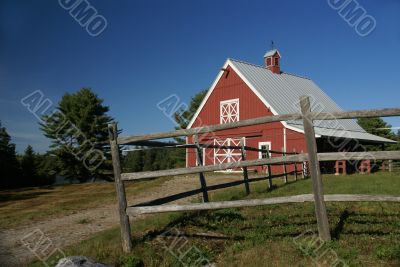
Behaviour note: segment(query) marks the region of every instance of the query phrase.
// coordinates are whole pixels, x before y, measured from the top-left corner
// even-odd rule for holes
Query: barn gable
[[[198,109],[194,115],[187,128],[191,128],[194,126],[198,127],[202,124],[195,123],[199,118],[204,118],[204,114],[203,110],[208,109],[207,103],[210,99],[215,90],[219,85],[224,77],[228,77],[229,75],[233,75],[237,78],[232,82],[236,85],[242,82],[245,88],[251,92],[246,93],[248,96],[252,95],[251,109],[246,109],[247,113],[246,116],[241,116],[240,120],[255,118],[262,116],[275,115],[279,115],[276,111],[259,92],[247,79],[237,68],[232,59],[228,59],[223,66],[217,77],[209,90],[203,100]],[[220,124],[220,121],[215,119],[219,116],[219,110],[218,111],[215,102],[213,105],[213,110],[218,112],[218,113],[212,115],[214,118],[214,120],[208,118],[206,123],[204,125],[216,124]],[[227,90],[223,93],[227,95],[219,96],[218,100],[219,99],[224,100],[229,100],[232,92]],[[292,127],[285,122],[280,122],[287,128],[293,130],[297,132],[304,133],[304,131],[297,129],[299,128]],[[262,110],[266,111],[268,112],[258,112]]]
[[[232,67],[228,65],[224,68],[223,75],[219,77],[213,88],[208,93],[197,112],[197,113],[193,120],[188,127],[198,127],[204,125],[211,125],[225,123],[271,115],[274,115],[268,108],[240,76]],[[250,127],[241,127],[245,129]],[[236,129],[236,131],[241,130],[243,129]]]

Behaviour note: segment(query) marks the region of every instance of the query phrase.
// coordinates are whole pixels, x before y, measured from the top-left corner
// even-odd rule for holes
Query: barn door
[[[221,164],[226,163],[237,162],[242,160],[241,151],[241,149],[229,149],[218,148],[214,149],[214,164]],[[240,147],[240,138],[227,138],[225,139],[214,139],[214,145],[227,146],[235,146]],[[228,171],[233,171],[233,169],[228,169],[230,170],[225,170]]]

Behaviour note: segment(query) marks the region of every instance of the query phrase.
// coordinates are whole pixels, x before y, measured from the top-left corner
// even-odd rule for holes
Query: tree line
[[[28,186],[39,186],[53,183],[57,174],[71,180],[76,179],[81,182],[99,178],[112,181],[112,167],[108,141],[108,124],[116,121],[108,115],[109,107],[104,105],[104,100],[100,98],[89,88],[83,88],[75,93],[64,95],[51,113],[42,116],[40,127],[44,135],[51,140],[50,150],[43,154],[35,153],[32,146],[28,146],[22,155],[16,155],[15,144],[11,143],[11,138],[6,129],[0,124],[0,170],[1,174],[0,183],[0,188],[12,188]],[[124,171],[139,172],[176,168],[185,166],[185,149],[159,148],[140,147],[136,146],[130,149],[130,151],[121,155],[121,160]],[[400,131],[396,134],[391,130],[391,126],[380,118],[364,118],[357,121],[367,132],[393,140],[400,141]],[[198,108],[206,93],[205,89],[195,95],[186,109],[175,111],[174,118],[177,124],[176,128],[186,128],[190,120]],[[101,152],[101,158],[97,157],[99,163],[93,168],[87,165],[88,160],[84,155],[91,151]],[[400,145],[398,144],[385,145],[385,150],[400,150]],[[34,97],[30,100],[32,105],[41,105],[40,101]],[[380,150],[382,146],[370,145],[368,150]],[[185,143],[184,139],[175,137],[174,142]]]
[[[11,139],[5,128],[1,126],[1,121],[0,124],[0,168],[2,175],[2,179],[0,179],[0,188],[12,188],[32,186],[39,186],[51,184],[55,181],[56,172],[53,167],[57,159],[46,153],[41,155],[34,152],[32,146],[28,145],[23,155],[17,155],[15,151],[15,145],[10,142]]]
[[[108,124],[116,121],[108,115],[109,107],[104,105],[104,100],[100,98],[89,88],[83,88],[76,92],[65,94],[58,103],[54,110],[42,116],[40,124],[40,128],[44,135],[52,141],[48,151],[43,154],[35,153],[32,146],[28,146],[22,155],[17,155],[15,147],[5,127],[0,126],[0,171],[2,175],[0,179],[0,188],[12,188],[53,184],[57,174],[72,181],[76,179],[81,182],[99,178],[107,180],[112,180],[112,168],[108,138]],[[156,170],[183,167],[185,163],[185,149],[168,149],[164,148],[150,149],[146,147],[137,147],[132,151],[121,155],[123,168],[131,171]],[[199,105],[205,94],[204,90],[194,97],[188,110],[180,110],[175,113],[175,119],[180,127],[185,127]],[[90,159],[84,157],[91,151],[101,152],[101,159],[94,169],[87,165]],[[33,96],[25,101],[33,106],[33,110],[41,105],[40,98]],[[184,142],[184,140],[177,138],[176,142]]]

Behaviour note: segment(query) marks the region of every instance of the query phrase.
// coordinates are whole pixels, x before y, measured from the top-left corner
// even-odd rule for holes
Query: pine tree
[[[133,151],[128,152],[128,153],[124,158],[124,168],[131,172],[139,172],[143,170],[144,164],[144,152],[140,147],[139,150]]]
[[[381,118],[359,118],[358,120],[358,124],[367,132],[384,138],[392,140],[396,140],[396,134],[391,131],[391,125],[387,123]],[[379,145],[369,145],[367,146],[368,150],[381,150],[381,146]],[[395,145],[389,145],[384,149],[388,150],[392,150],[397,146]]]
[[[174,118],[175,120],[179,126],[178,128],[185,129],[196,112],[204,98],[207,92],[207,90],[202,90],[192,97],[189,105],[186,109],[182,109],[176,112],[175,111]]]
[[[16,156],[15,145],[11,143],[11,139],[9,135],[6,130],[6,128],[1,126],[1,121],[0,124],[0,170],[1,174],[0,183],[0,188],[8,188],[19,187],[24,186],[21,174],[19,163]]]
[[[28,145],[23,156],[21,160],[22,175],[24,180],[27,185],[33,186],[38,185],[38,179],[39,181],[38,172],[38,166],[36,156],[31,145]]]
[[[108,141],[108,130],[107,125],[113,121],[111,117],[107,115],[109,108],[103,105],[103,101],[90,88],[84,88],[73,94],[65,94],[59,103],[57,109],[53,114],[44,116],[41,128],[47,137],[52,139],[51,151],[59,160],[59,164],[60,174],[70,179],[77,179],[82,182],[86,181],[90,178],[95,177],[104,177],[111,168],[108,151],[104,146]]]

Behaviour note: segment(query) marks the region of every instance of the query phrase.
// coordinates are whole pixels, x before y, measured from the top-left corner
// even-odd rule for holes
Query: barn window
[[[274,58],[275,62],[275,66],[279,66],[279,58],[277,57]]]
[[[220,123],[223,124],[228,123],[235,122],[239,121],[239,99],[233,99],[231,100],[221,101],[220,104]]]
[[[259,149],[266,150],[271,150],[271,142],[259,142]],[[260,151],[259,154],[259,159],[263,159],[268,158],[268,154],[267,151]]]

